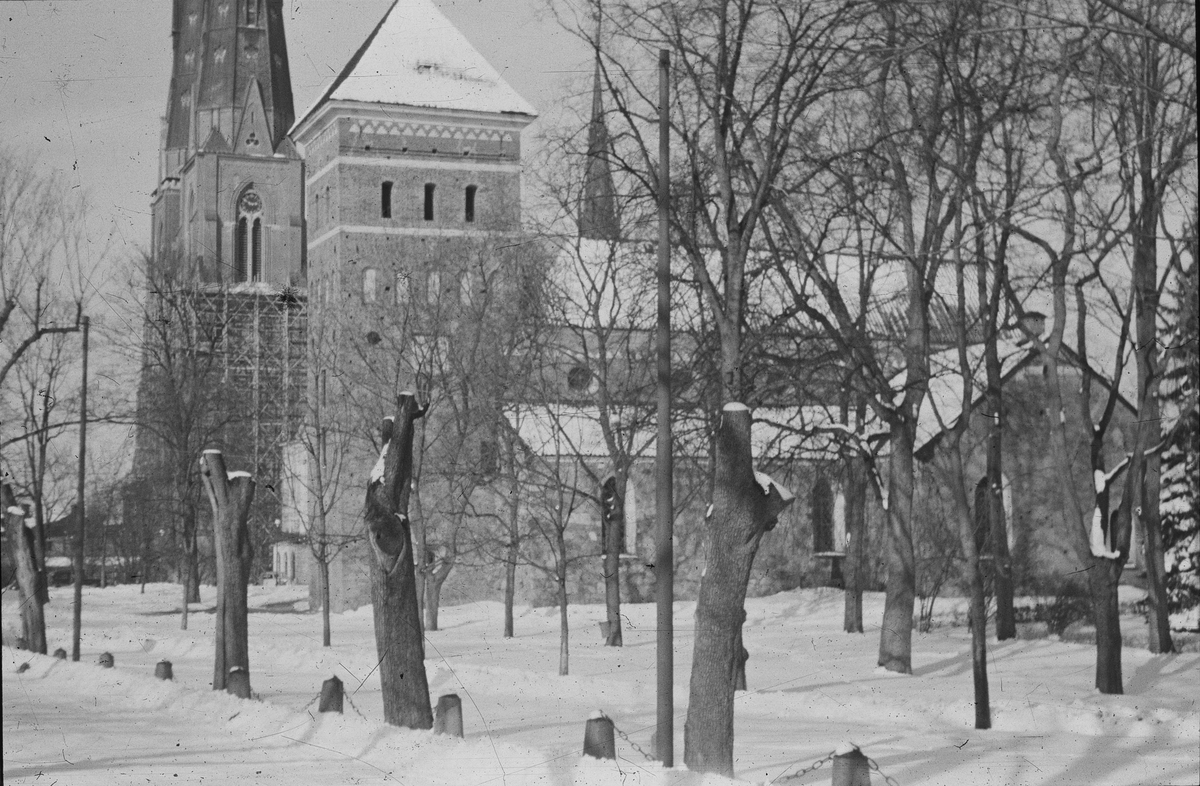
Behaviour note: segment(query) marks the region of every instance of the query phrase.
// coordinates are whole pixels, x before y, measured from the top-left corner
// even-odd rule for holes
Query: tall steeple
[[[579,207],[578,228],[581,237],[598,240],[615,240],[619,238],[620,228],[617,217],[615,187],[609,159],[611,147],[604,116],[603,99],[603,85],[600,48],[600,31],[598,22],[595,49],[595,64],[591,116],[588,129],[588,145],[584,173],[584,183]]]
[[[295,118],[283,24],[281,0],[174,0],[173,27],[173,67],[166,118],[164,177],[217,134],[232,148],[239,147],[238,135],[248,136],[247,123],[256,124],[261,117],[269,136],[265,140],[256,136],[245,155],[272,156]]]

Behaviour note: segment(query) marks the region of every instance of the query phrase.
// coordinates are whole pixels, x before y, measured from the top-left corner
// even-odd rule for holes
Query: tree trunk
[[[866,551],[866,538],[865,513],[868,481],[864,458],[857,456],[850,456],[845,459],[847,486],[845,519],[846,523],[846,554],[843,565],[844,593],[844,632],[864,633],[862,608],[863,594],[862,584],[863,562]]]
[[[397,396],[396,417],[385,419],[382,430],[382,451],[368,482],[365,517],[371,550],[370,565],[376,646],[382,687],[384,719],[387,724],[418,729],[431,729],[433,720],[424,663],[423,635],[419,613],[408,509],[412,487],[414,422],[424,415],[413,394],[406,392]]]
[[[250,698],[248,635],[248,610],[247,595],[252,558],[252,545],[247,522],[255,490],[255,481],[246,473],[227,474],[223,456],[220,451],[210,450],[204,452],[201,462],[201,475],[212,507],[217,575],[217,608],[215,624],[216,638],[213,690],[226,690],[242,698]],[[232,671],[239,672],[235,679],[230,677]]]
[[[426,577],[425,631],[438,631],[438,624],[440,605],[440,595],[445,582],[450,574],[454,564],[453,559],[447,559],[435,569],[427,571]]]
[[[1095,675],[1095,686],[1102,694],[1123,694],[1122,657],[1122,645],[1119,616],[1118,585],[1121,570],[1120,559],[1109,559],[1094,557],[1090,568],[1087,572],[1092,603],[1092,610],[1096,633],[1096,643],[1097,653]]]
[[[558,588],[558,599],[560,611],[560,649],[559,668],[558,672],[560,676],[567,676],[569,672],[569,633],[567,579],[565,565],[565,553],[560,552],[561,565],[557,579]],[[561,542],[563,540],[560,533],[560,545],[565,549],[565,544]]]
[[[901,673],[911,673],[911,647],[915,590],[915,560],[911,530],[911,520],[913,496],[913,437],[911,428],[907,424],[893,425],[893,451],[889,468],[889,490],[885,506],[887,528],[886,561],[887,569],[885,606],[881,630],[878,664],[888,670]]]
[[[510,542],[505,568],[504,603],[504,627],[503,638],[514,638],[514,616],[516,561],[516,545]]]
[[[750,445],[751,413],[743,404],[727,404],[717,430],[712,516],[707,518],[707,557],[697,602],[693,656],[685,731],[685,765],[692,770],[733,776],[733,703],[737,663],[741,659],[740,634],[745,617],[744,603],[751,567],[763,534],[773,527],[780,512],[791,502],[773,483],[767,495],[755,478]]]
[[[977,517],[979,510],[972,511],[968,499],[968,490],[976,487],[967,480],[962,455],[962,441],[971,412],[968,404],[961,422],[953,429],[951,444],[947,452],[951,463],[949,483],[955,517],[959,523],[959,537],[965,560],[969,593],[969,619],[972,643],[972,665],[976,729],[991,729],[989,689],[987,674],[987,655],[985,582],[979,544]],[[979,501],[983,506],[988,504],[986,496]]]
[[[330,598],[330,575],[329,562],[323,557],[318,559],[318,577],[322,619],[322,647],[331,647],[331,621]]]
[[[602,492],[602,530],[604,550],[603,570],[605,582],[607,631],[604,644],[613,647],[623,647],[620,605],[620,554],[623,549],[624,527],[624,501],[626,481],[624,471],[605,482]]]
[[[9,486],[5,484],[2,488],[2,497],[4,528],[7,532],[15,566],[18,599],[22,624],[22,635],[28,650],[43,654],[47,652],[44,611],[40,596],[39,578],[36,568],[37,533],[25,525],[25,511],[18,506]]]
[[[991,537],[991,551],[993,558],[993,585],[996,602],[996,639],[1002,641],[1016,637],[1011,554],[1008,547],[1008,527],[1003,501],[1002,403],[1001,392],[1002,378],[994,327],[991,323],[987,328],[989,340],[985,346],[987,382],[984,413],[987,418],[988,428],[986,483],[987,487],[988,519]]]
[[[510,433],[505,443],[507,458],[510,475],[507,524],[508,540],[506,547],[505,581],[504,592],[504,638],[514,638],[514,613],[516,573],[520,546],[520,480],[516,458],[515,440]]]

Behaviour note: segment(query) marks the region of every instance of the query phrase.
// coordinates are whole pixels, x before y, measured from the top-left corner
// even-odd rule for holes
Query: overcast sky
[[[110,254],[127,257],[148,246],[150,232],[149,195],[156,185],[159,138],[170,73],[171,0],[28,0],[0,4],[0,143],[19,154],[34,156],[39,165],[64,172],[72,185],[87,191],[94,215],[88,229],[98,247],[111,232]],[[514,88],[545,116],[561,104],[581,72],[590,73],[588,50],[546,13],[546,0],[435,0],[437,5]],[[387,10],[392,0],[284,0],[285,22],[297,117],[319,94]]]

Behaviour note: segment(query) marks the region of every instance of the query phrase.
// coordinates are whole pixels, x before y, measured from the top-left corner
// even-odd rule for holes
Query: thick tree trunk
[[[1092,610],[1096,632],[1096,653],[1095,686],[1102,694],[1123,694],[1122,645],[1119,614],[1118,587],[1122,559],[1109,559],[1094,557],[1090,568],[1087,572],[1092,603]]]
[[[858,456],[852,456],[845,459],[847,485],[846,504],[846,554],[843,565],[844,593],[844,632],[863,633],[863,591],[862,586],[863,562],[866,551],[865,505],[868,481],[864,459]]]
[[[318,567],[319,592],[322,618],[322,647],[331,647],[330,572],[328,558],[323,556],[317,559]]]
[[[384,421],[382,432],[382,451],[369,480],[366,505],[366,521],[371,552],[370,565],[376,646],[382,685],[384,719],[387,724],[418,729],[431,729],[433,720],[424,663],[423,635],[419,613],[408,509],[412,487],[414,422],[424,415],[413,394],[405,392],[397,397],[397,415]]]
[[[911,526],[913,491],[913,438],[910,427],[902,425],[893,427],[893,449],[889,470],[889,492],[886,506],[887,538],[885,555],[887,569],[885,606],[881,630],[878,664],[891,672],[912,673],[911,652],[913,617],[915,597],[915,562]]]
[[[22,636],[28,650],[43,654],[47,653],[44,610],[40,597],[39,577],[36,568],[37,532],[25,525],[25,511],[18,506],[9,486],[5,484],[2,488],[2,499],[4,527],[7,532],[15,566],[18,599],[22,624]]]
[[[742,656],[740,633],[745,618],[744,603],[751,567],[763,534],[773,527],[780,512],[791,502],[773,483],[766,495],[753,470],[750,442],[751,414],[742,404],[730,404],[725,406],[717,431],[712,515],[707,518],[707,558],[697,603],[693,657],[685,731],[685,764],[691,770],[733,775],[733,703],[737,668]]]
[[[249,513],[255,490],[255,481],[246,473],[227,473],[223,456],[220,451],[205,451],[201,460],[201,474],[213,512],[214,542],[217,572],[216,643],[213,690],[226,690],[242,698],[250,698],[247,595],[253,553],[248,524]],[[235,671],[240,672],[233,678],[229,675]]]

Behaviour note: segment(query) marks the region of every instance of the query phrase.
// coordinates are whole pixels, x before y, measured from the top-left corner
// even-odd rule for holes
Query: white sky
[[[94,213],[88,230],[99,248],[111,233],[111,254],[127,258],[148,245],[150,230],[149,199],[156,182],[160,124],[170,77],[170,0],[50,0],[46,2],[6,2],[0,5],[0,145],[35,158],[41,166],[63,172],[72,184],[88,194]],[[547,10],[547,0],[435,0],[436,4],[514,89],[545,116],[571,89],[570,81],[590,73],[588,48],[563,30]],[[302,112],[337,73],[388,8],[391,0],[284,0],[285,22],[296,111]]]

